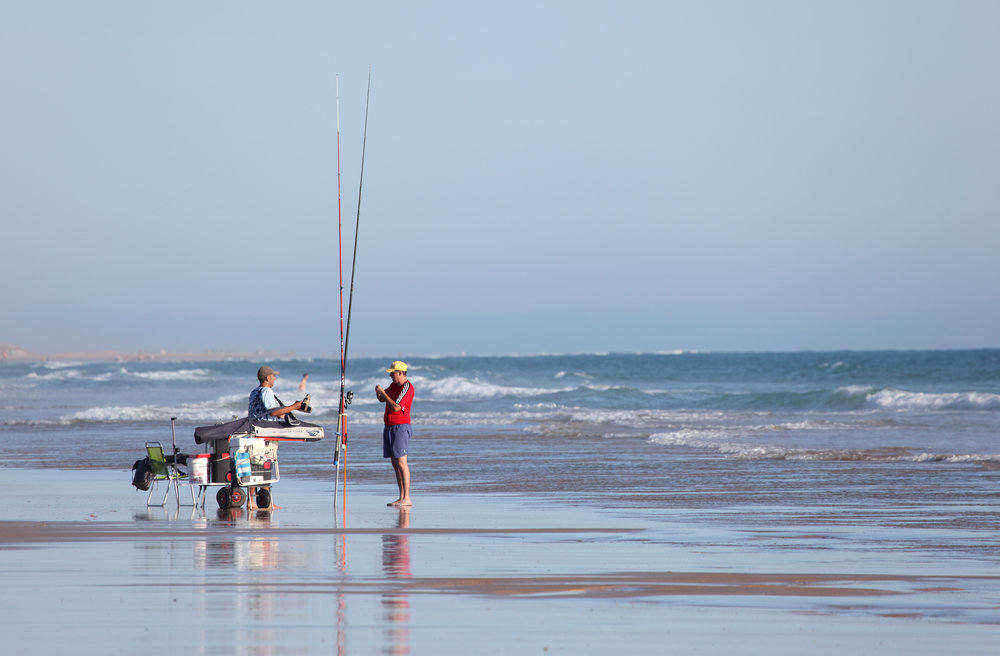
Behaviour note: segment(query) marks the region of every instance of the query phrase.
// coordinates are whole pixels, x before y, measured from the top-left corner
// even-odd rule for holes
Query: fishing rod
[[[336,106],[337,128],[337,179],[338,221],[338,257],[339,291],[340,335],[341,378],[339,414],[343,414],[345,410],[344,399],[345,395],[346,363],[344,352],[344,327],[343,304],[343,279],[342,256],[342,231],[341,208],[342,195],[341,190],[342,165],[341,140],[340,93],[340,74],[336,75]]]
[[[340,369],[341,377],[338,418],[334,459],[336,469],[334,499],[334,506],[336,502],[339,482],[339,461],[341,437],[346,428],[345,400],[346,362],[344,348],[343,281],[342,250],[342,228],[341,205],[342,194],[341,189],[342,167],[341,140],[340,89],[340,74],[336,78],[337,153],[337,184],[338,216],[338,265],[339,287],[339,305]]]
[[[352,401],[352,393],[344,394],[344,382],[346,378],[346,369],[355,282],[360,216],[363,188],[368,116],[369,111],[372,70],[370,65],[368,76],[362,138],[361,161],[354,241],[346,327],[343,331],[343,343],[341,351],[342,373],[340,412],[338,419],[337,445],[335,450],[334,463],[336,469],[334,503],[336,504],[340,473],[341,450],[343,450],[344,474],[343,509],[346,518],[347,486],[347,454],[348,438],[346,408]],[[341,267],[341,309],[343,292],[343,276]],[[338,127],[339,125],[339,90],[338,92]],[[339,142],[339,126],[338,128],[338,144]]]

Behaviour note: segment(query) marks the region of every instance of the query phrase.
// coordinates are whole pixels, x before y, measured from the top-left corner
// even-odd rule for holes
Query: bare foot
[[[393,504],[401,508],[408,507],[412,507],[413,505],[412,501],[408,498],[404,498]]]
[[[402,499],[397,499],[397,500],[387,503],[387,507],[392,507],[399,506],[401,503]]]

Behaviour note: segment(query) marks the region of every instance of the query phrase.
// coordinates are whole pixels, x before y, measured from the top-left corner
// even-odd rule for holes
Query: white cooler
[[[189,468],[190,483],[200,485],[207,485],[209,482],[209,464],[210,454],[198,454],[189,458],[190,467]]]

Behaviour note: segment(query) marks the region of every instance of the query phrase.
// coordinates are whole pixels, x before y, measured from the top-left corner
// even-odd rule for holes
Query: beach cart
[[[250,506],[269,508],[272,502],[270,486],[279,481],[278,447],[281,442],[314,442],[324,439],[324,430],[320,425],[299,421],[253,421],[245,417],[227,423],[196,428],[194,432],[195,442],[206,446],[209,452],[197,457],[207,460],[204,468],[199,464],[195,484],[199,485],[198,500],[203,507],[209,489],[217,488],[216,501],[221,509],[242,507],[253,496]]]

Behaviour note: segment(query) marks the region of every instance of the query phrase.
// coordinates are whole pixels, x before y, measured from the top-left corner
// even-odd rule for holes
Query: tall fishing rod
[[[334,504],[336,502],[339,480],[339,454],[342,434],[346,418],[345,411],[346,362],[344,351],[343,280],[342,251],[342,226],[341,205],[342,193],[341,189],[342,167],[341,140],[340,89],[340,75],[336,74],[337,154],[338,245],[339,308],[340,369],[341,377],[338,418],[334,459],[334,464],[337,468],[335,479]]]
[[[344,496],[343,511],[346,519],[347,484],[347,467],[346,463],[348,435],[347,426],[346,407],[351,401],[351,394],[344,396],[344,380],[346,376],[346,363],[347,359],[355,282],[360,216],[363,188],[368,114],[369,112],[372,69],[370,65],[367,86],[363,128],[362,152],[355,228],[353,253],[346,328],[343,334],[343,343],[341,351],[342,369],[341,403],[338,424],[337,443],[334,459],[334,464],[336,468],[334,502],[336,504],[340,475],[340,453],[343,448],[344,472]],[[341,274],[341,300],[343,291],[342,272]]]
[[[339,286],[340,344],[340,368],[341,378],[339,404],[339,415],[343,415],[345,410],[346,359],[344,349],[343,279],[342,254],[342,219],[341,214],[342,194],[341,189],[342,167],[341,140],[340,91],[340,76],[339,73],[336,77],[336,105],[337,127],[337,174],[338,226],[338,264]]]

